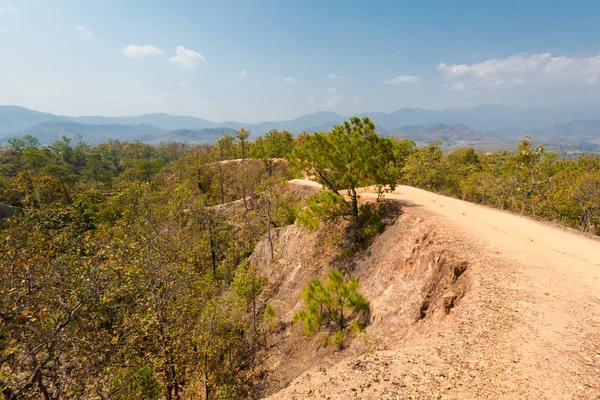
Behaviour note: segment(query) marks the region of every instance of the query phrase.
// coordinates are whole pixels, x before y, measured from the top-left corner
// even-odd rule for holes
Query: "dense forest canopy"
[[[57,398],[139,399],[178,398],[232,399],[250,396],[256,375],[255,361],[262,348],[269,346],[268,336],[277,326],[277,316],[260,295],[267,282],[250,266],[249,258],[258,240],[272,240],[271,230],[302,220],[309,228],[314,220],[335,223],[345,218],[350,222],[349,241],[368,242],[379,228],[376,208],[359,207],[357,187],[376,184],[382,196],[399,182],[532,217],[553,221],[592,234],[600,234],[600,157],[588,155],[569,160],[547,150],[530,138],[524,138],[514,151],[486,153],[465,147],[445,154],[437,142],[418,149],[411,140],[378,137],[370,120],[356,118],[330,132],[294,137],[288,132],[274,130],[252,142],[247,131],[224,136],[213,145],[147,144],[114,140],[91,146],[78,137],[65,138],[44,147],[31,135],[12,140],[0,149],[0,202],[16,212],[0,219],[0,391],[6,399]],[[287,180],[308,175],[324,184],[325,192],[305,201],[289,193]]]

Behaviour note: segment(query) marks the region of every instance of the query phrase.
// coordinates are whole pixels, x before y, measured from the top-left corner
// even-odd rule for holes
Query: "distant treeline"
[[[600,157],[593,155],[582,155],[575,159],[560,158],[557,153],[546,151],[543,145],[536,145],[532,138],[524,137],[513,152],[504,151],[485,154],[470,148],[458,149],[445,154],[436,143],[416,150],[411,142],[401,141],[403,149],[402,172],[399,180],[403,183],[501,209],[549,220],[590,233],[600,234]]]

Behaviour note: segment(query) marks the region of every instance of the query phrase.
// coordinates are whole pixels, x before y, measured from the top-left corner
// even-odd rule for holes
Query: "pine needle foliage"
[[[341,217],[349,221],[352,232],[352,239],[356,242],[364,242],[369,239],[362,231],[364,219],[360,218],[361,210],[358,203],[359,195],[357,191],[360,187],[375,185],[381,193],[394,189],[399,170],[395,165],[396,157],[394,150],[394,142],[388,138],[382,138],[375,131],[375,124],[367,117],[354,117],[342,124],[334,127],[330,133],[317,132],[303,137],[302,142],[289,157],[292,164],[296,169],[316,178],[329,193],[314,197],[308,207],[308,212],[304,219],[310,225],[318,224],[319,220],[326,221]]]
[[[346,281],[342,273],[338,269],[330,271],[326,282],[316,279],[310,282],[304,290],[302,296],[305,302],[305,307],[295,314],[293,321],[296,323],[303,322],[305,333],[310,336],[320,330],[324,326],[328,331],[328,335],[324,339],[324,344],[332,343],[342,350],[344,346],[344,341],[348,333],[363,332],[367,325],[370,308],[369,303],[362,294],[358,292],[359,283],[354,277]]]

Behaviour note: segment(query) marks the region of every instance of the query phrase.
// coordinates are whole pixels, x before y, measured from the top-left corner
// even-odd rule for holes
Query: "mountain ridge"
[[[455,124],[460,123],[475,129],[502,129],[517,128],[526,129],[537,128],[575,120],[593,120],[600,119],[600,103],[590,103],[574,102],[559,105],[525,108],[486,104],[470,107],[448,107],[436,110],[421,108],[402,108],[389,112],[374,111],[357,113],[358,116],[370,116],[385,129],[395,126],[422,125],[433,123]],[[285,120],[274,120],[252,123],[229,121],[217,122],[186,115],[172,115],[164,113],[151,113],[134,116],[67,116],[41,112],[18,106],[0,106],[0,134],[13,134],[41,122],[52,120],[70,120],[76,122],[98,125],[110,124],[129,125],[149,124],[164,130],[229,127],[237,130],[240,126],[257,128],[257,134],[263,134],[268,128],[273,129],[283,126],[289,126],[288,130],[306,129],[343,121],[349,117],[338,113],[327,111],[319,111]],[[13,118],[26,125],[21,129],[16,129],[6,120]]]
[[[95,144],[112,139],[136,141],[135,140],[149,143],[170,142],[202,143],[209,142],[214,142],[225,133],[234,135],[236,131],[231,128],[219,127],[215,128],[181,129],[166,131],[147,124],[130,125],[116,124],[87,124],[65,120],[56,120],[54,121],[42,122],[24,130],[0,139],[0,143],[13,137],[21,137],[27,135],[34,136],[43,144],[48,144],[64,136],[71,137],[77,134],[81,135],[82,140],[90,144]]]
[[[443,135],[450,135],[450,139],[446,141],[449,146],[468,145],[481,141],[487,142],[502,141],[511,143],[526,135],[536,136],[590,149],[600,149],[600,103],[567,103],[553,106],[524,108],[488,104],[471,107],[449,107],[438,110],[430,110],[422,108],[403,108],[390,112],[369,112],[356,114],[360,116],[369,116],[375,121],[379,133],[385,136],[397,134],[421,141],[445,140]],[[36,136],[45,144],[66,135],[82,134],[85,140],[94,143],[112,138],[150,142],[160,141],[159,136],[168,141],[180,140],[193,142],[214,141],[217,131],[231,134],[242,126],[250,131],[253,139],[273,129],[287,130],[295,134],[303,132],[327,131],[349,117],[330,111],[319,111],[287,120],[246,123],[234,121],[216,122],[191,116],[160,113],[152,113],[135,116],[112,117],[99,115],[74,117],[41,112],[18,106],[0,106],[0,143],[14,137],[29,134]],[[436,123],[439,129],[430,130]]]
[[[90,143],[98,143],[109,139],[132,140],[139,140],[164,132],[153,126],[147,124],[129,125],[111,124],[95,125],[65,120],[55,120],[40,123],[9,136],[17,137],[26,135],[30,135],[39,139],[41,143],[50,143],[61,138],[63,136],[72,136],[76,134],[82,135],[83,140]]]

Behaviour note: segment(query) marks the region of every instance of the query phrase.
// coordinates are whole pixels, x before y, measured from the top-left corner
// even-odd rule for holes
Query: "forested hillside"
[[[201,393],[208,398],[241,398],[249,389],[253,376],[253,359],[264,343],[265,323],[261,311],[252,307],[264,284],[246,262],[254,246],[268,229],[293,223],[296,199],[289,199],[284,187],[288,175],[285,163],[271,161],[283,157],[293,144],[290,134],[276,132],[264,139],[266,149],[230,137],[223,137],[216,146],[151,145],[114,141],[92,146],[64,138],[48,147],[41,147],[32,136],[13,141],[1,151],[0,202],[17,207],[17,214],[0,221],[0,390],[8,399],[35,398],[197,398]],[[261,158],[227,165],[219,162],[245,153]],[[229,210],[215,206],[244,197],[243,206]]]
[[[517,213],[552,221],[593,234],[600,234],[600,157],[589,155],[564,160],[527,137],[513,150],[486,154],[466,147],[445,154],[436,142],[420,149],[409,139],[380,137],[369,118],[354,118],[328,132],[293,136],[287,131],[272,131],[251,142],[246,130],[221,137],[215,145],[149,144],[114,140],[91,146],[80,140],[64,137],[45,147],[31,135],[12,140],[0,149],[0,203],[15,208],[15,214],[0,219],[0,392],[8,399],[34,398],[167,399],[197,398],[233,399],[250,397],[261,378],[260,358],[271,333],[279,329],[279,317],[260,294],[267,283],[248,262],[256,244],[264,238],[270,245],[270,257],[274,258],[272,231],[296,223],[310,230],[323,223],[347,227],[340,243],[342,258],[364,250],[383,227],[378,202],[367,204],[360,202],[360,187],[375,186],[381,198],[399,182]],[[358,282],[334,270],[327,282],[313,281],[305,290],[306,308],[294,318],[311,334],[320,329],[333,329],[329,342],[343,349],[347,338],[368,325],[369,302],[360,294]],[[291,190],[286,181],[303,175],[321,183],[326,190],[309,198]]]
[[[401,180],[407,184],[497,208],[557,222],[561,224],[595,234],[600,234],[600,157],[593,155],[583,155],[575,159],[560,158],[557,153],[548,151],[529,137],[524,137],[514,152],[505,151],[484,154],[469,148],[458,149],[444,154],[436,142],[415,151],[408,143],[408,156],[404,159]]]

